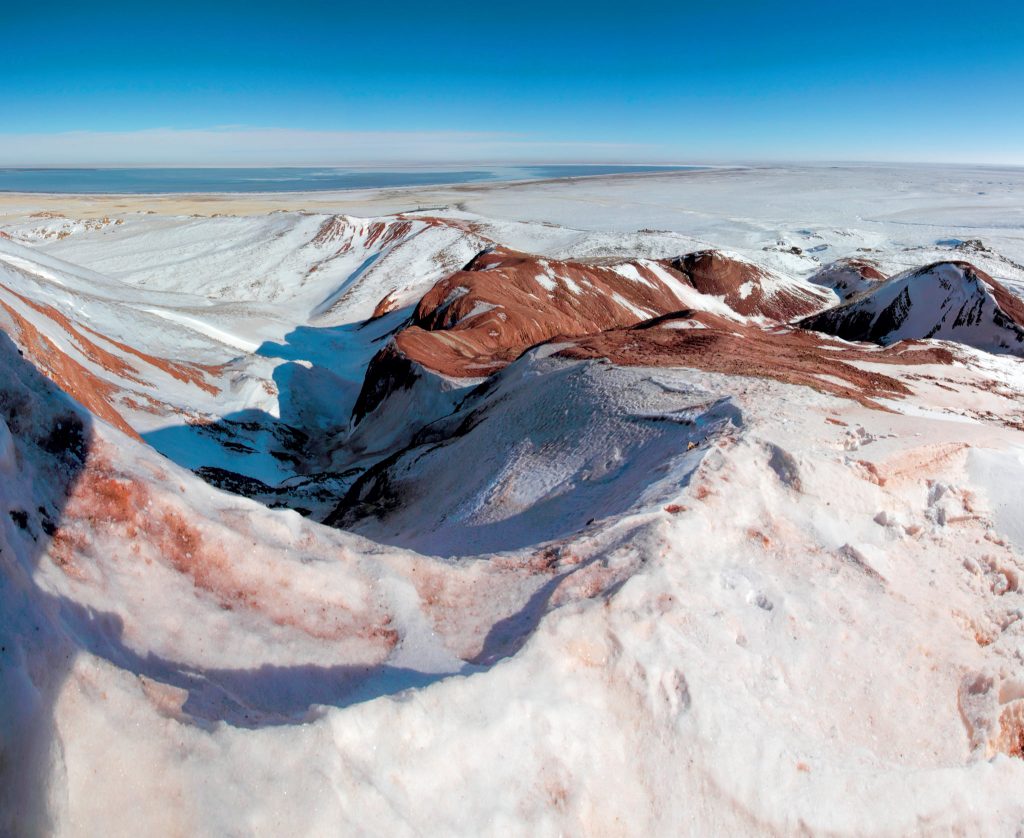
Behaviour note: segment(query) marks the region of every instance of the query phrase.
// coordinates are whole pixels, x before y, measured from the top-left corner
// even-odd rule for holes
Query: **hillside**
[[[1024,818],[1024,537],[1015,492],[1024,477],[1024,374],[1018,236],[983,228],[983,248],[948,242],[943,212],[981,228],[960,187],[890,221],[866,220],[865,174],[812,203],[804,173],[792,171],[776,217],[755,216],[747,196],[778,192],[776,174],[749,173],[744,190],[712,172],[695,198],[667,180],[632,182],[635,205],[611,218],[602,196],[621,194],[621,182],[496,187],[460,193],[464,206],[400,198],[431,209],[255,212],[209,217],[102,209],[107,220],[26,212],[0,221],[0,726],[0,834],[520,834],[1013,834]]]

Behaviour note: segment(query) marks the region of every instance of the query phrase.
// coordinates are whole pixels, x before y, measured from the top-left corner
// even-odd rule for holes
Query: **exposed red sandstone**
[[[357,419],[369,411],[410,372],[403,361],[455,378],[483,377],[497,371],[521,355],[525,349],[557,335],[578,336],[636,323],[683,307],[683,302],[671,288],[670,282],[686,284],[682,277],[670,268],[637,262],[611,267],[571,261],[554,261],[497,247],[479,254],[462,270],[437,283],[418,303],[409,326],[398,333],[392,343],[372,359],[354,414]]]
[[[226,368],[222,365],[204,365],[188,362],[166,360],[150,355],[104,335],[83,324],[82,328],[104,341],[114,346],[123,352],[134,356],[148,364],[163,371],[178,381],[199,387],[212,395],[217,395],[222,391],[219,387],[205,380],[204,376],[216,377],[222,374]]]
[[[395,310],[399,306],[394,291],[390,291],[377,303],[372,314],[371,319],[376,319]]]
[[[704,250],[682,256],[668,262],[670,266],[681,273],[701,293],[724,298],[725,304],[743,316],[761,316],[776,320],[787,321],[819,311],[830,303],[833,298],[814,286],[773,276],[758,266],[715,250]]]
[[[322,247],[338,242],[337,254],[348,252],[352,247],[357,237],[365,236],[365,247],[370,248],[376,246],[383,247],[407,235],[412,229],[412,222],[407,220],[392,220],[386,221],[378,220],[367,223],[349,217],[336,215],[325,220],[310,241],[311,245]]]
[[[118,391],[114,385],[103,380],[61,351],[42,335],[36,327],[3,301],[0,304],[18,331],[18,342],[35,365],[59,387],[87,408],[93,413],[131,436],[138,438],[137,434],[127,423],[113,405]]]

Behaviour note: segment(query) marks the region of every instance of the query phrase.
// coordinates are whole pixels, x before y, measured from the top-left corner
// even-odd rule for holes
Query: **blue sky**
[[[0,164],[308,163],[530,161],[905,160],[1024,164],[1024,10],[1018,3],[876,2],[821,3],[689,2],[448,2],[229,2],[111,3],[8,3],[3,10],[0,62]]]

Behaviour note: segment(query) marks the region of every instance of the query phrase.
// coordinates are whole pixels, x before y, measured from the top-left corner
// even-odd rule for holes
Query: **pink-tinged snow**
[[[469,190],[468,209],[448,213],[459,225],[330,214],[203,219],[124,215],[124,223],[32,238],[42,220],[0,221],[0,294],[5,305],[0,358],[0,832],[28,834],[693,834],[1016,834],[1024,812],[1024,540],[1014,492],[1024,478],[1024,360],[943,342],[954,363],[848,363],[902,381],[911,392],[871,408],[803,385],[673,366],[643,367],[567,359],[561,342],[531,350],[481,386],[428,373],[353,427],[347,423],[368,361],[428,289],[492,240],[553,258],[658,259],[719,245],[794,283],[866,246],[887,275],[942,259],[966,258],[1012,289],[1021,287],[1013,242],[1024,222],[1010,214],[982,252],[950,257],[943,224],[995,224],[983,195],[1016,173],[946,172],[904,199],[892,182],[921,184],[920,172],[848,172],[839,189],[814,188],[820,170],[794,170]],[[214,488],[186,470],[207,463],[270,479],[290,469],[270,452],[276,419],[307,427],[331,468],[396,457],[363,477],[399,504],[339,529]],[[70,402],[31,355],[25,334],[95,380],[128,429]],[[232,425],[255,450],[247,456],[193,431],[176,410]],[[763,250],[800,232],[829,246],[822,256]],[[168,373],[170,363],[218,368],[206,388]],[[708,209],[673,225],[669,198]],[[721,318],[723,303],[685,288],[699,310]],[[129,408],[129,390],[160,401],[160,414]],[[362,324],[390,292],[401,310]],[[398,441],[409,422],[428,425],[408,449]],[[707,328],[695,315],[668,321],[662,329]],[[862,213],[889,200],[888,220],[868,223]],[[593,232],[530,222],[535,219],[593,227]],[[657,212],[668,232],[643,234]],[[731,314],[739,337],[757,324]],[[902,224],[919,213],[935,230]],[[841,359],[850,345],[822,337]]]

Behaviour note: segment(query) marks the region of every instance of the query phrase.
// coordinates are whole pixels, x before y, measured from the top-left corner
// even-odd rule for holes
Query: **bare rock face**
[[[803,328],[829,333],[847,340],[872,342],[886,345],[909,339],[939,339],[953,341],[994,353],[1024,356],[1024,303],[989,275],[967,262],[955,261],[936,263],[901,274],[835,308],[805,319],[800,324]]]
[[[309,243],[313,247],[334,247],[337,253],[345,253],[352,249],[357,241],[366,249],[381,248],[396,241],[412,232],[412,222],[400,219],[378,220],[369,221],[336,214],[325,220]]]
[[[367,414],[373,411],[388,395],[401,389],[408,389],[414,385],[421,375],[417,365],[399,349],[393,340],[371,359],[363,384],[353,409],[353,418],[357,423]]]
[[[831,297],[820,288],[805,283],[776,276],[759,266],[716,250],[704,250],[681,256],[669,262],[670,266],[684,275],[698,292],[722,298],[729,307],[743,316],[761,316],[776,320],[787,321],[818,311],[829,304]]]
[[[393,290],[387,294],[377,303],[370,319],[374,320],[387,314],[397,309],[400,306]]]
[[[481,253],[461,270],[436,285],[422,298],[413,315],[413,326],[398,336],[399,347],[430,367],[450,376],[485,376],[515,359],[525,348],[557,335],[574,336],[634,323],[682,307],[682,301],[658,271],[639,261],[608,267],[568,261],[553,261],[498,248]]]
[[[840,260],[824,267],[808,279],[812,283],[833,290],[843,303],[858,295],[872,289],[888,278],[874,264],[866,260],[852,258]]]
[[[466,267],[436,284],[419,302],[408,325],[371,362],[353,415],[357,421],[395,389],[410,386],[417,366],[454,379],[484,378],[515,360],[526,348],[557,336],[574,337],[641,322],[655,316],[686,307],[681,296],[687,291],[687,283],[677,272],[656,263],[638,261],[612,266],[549,260],[499,247],[479,253]]]

